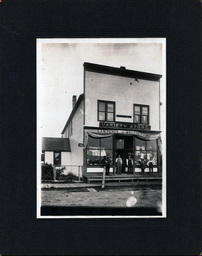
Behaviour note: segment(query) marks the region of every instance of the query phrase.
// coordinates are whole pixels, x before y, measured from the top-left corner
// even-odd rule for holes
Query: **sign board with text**
[[[127,129],[134,130],[132,129],[137,130],[135,129],[144,130],[150,130],[151,128],[152,127],[147,124],[137,124],[133,123],[119,122],[100,122],[99,125],[100,127],[111,128]]]

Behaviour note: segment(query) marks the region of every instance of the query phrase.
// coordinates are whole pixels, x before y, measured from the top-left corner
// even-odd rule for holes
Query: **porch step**
[[[109,182],[118,181],[118,182],[125,181],[133,181],[131,182],[135,181],[137,182],[140,181],[161,181],[162,179],[162,177],[106,177],[105,180],[105,182]],[[87,179],[87,183],[94,182],[100,182],[102,181],[102,177],[86,177]]]

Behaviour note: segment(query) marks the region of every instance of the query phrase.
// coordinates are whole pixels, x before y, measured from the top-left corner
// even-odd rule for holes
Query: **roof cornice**
[[[126,77],[129,77],[139,79],[154,81],[159,81],[162,76],[162,75],[159,74],[149,73],[139,71],[129,70],[124,67],[117,68],[115,67],[108,66],[84,62],[83,66],[85,71],[91,71],[99,73],[109,74],[114,75]]]

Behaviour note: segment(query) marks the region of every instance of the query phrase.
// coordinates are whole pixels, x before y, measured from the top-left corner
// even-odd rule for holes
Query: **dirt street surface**
[[[79,207],[77,206],[84,207],[144,207],[157,207],[160,211],[162,199],[162,189],[140,189],[136,190],[133,188],[116,188],[108,189],[104,190],[96,188],[86,188],[81,191],[74,191],[63,189],[57,190],[59,189],[52,189],[42,190],[42,197],[41,206],[52,206]]]

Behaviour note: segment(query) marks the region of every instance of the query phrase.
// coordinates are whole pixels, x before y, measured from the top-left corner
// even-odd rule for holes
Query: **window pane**
[[[144,159],[146,160],[146,151],[135,151],[135,164],[140,165],[141,160]]]
[[[135,156],[135,164],[139,165],[142,159],[145,159],[146,161],[146,151],[136,151],[134,152]]]
[[[140,154],[140,159],[146,159],[146,151],[142,151],[141,149]]]
[[[148,107],[142,107],[142,115],[148,115]]]
[[[110,156],[109,157],[111,161],[111,166],[113,163],[113,151],[111,150],[106,150],[106,154]]]
[[[112,113],[107,113],[107,121],[114,121],[114,114]]]
[[[136,123],[140,123],[140,116],[139,115],[135,115],[135,119],[134,122]]]
[[[99,120],[105,121],[105,112],[99,112]]]
[[[153,165],[157,165],[157,151],[147,151],[147,163],[148,165],[150,161],[151,163],[152,161]]]
[[[147,150],[157,150],[157,144],[156,140],[152,140],[154,141],[147,141]]]
[[[103,157],[108,155],[110,160],[111,160],[110,165],[113,165],[113,151],[111,150],[106,150],[105,154],[101,156],[101,161],[105,158]]]
[[[101,162],[100,154],[100,150],[87,150],[87,164],[90,165],[99,165]]]
[[[146,143],[145,142],[145,141],[135,138],[135,149],[138,150],[145,150]]]
[[[151,161],[153,159],[154,155],[154,151],[147,151],[146,157],[147,161]]]
[[[154,165],[157,165],[157,152],[153,151],[153,153],[152,160]]]
[[[140,114],[140,106],[135,106],[135,114],[141,115]]]
[[[108,137],[110,138],[102,138],[101,141],[101,148],[104,149],[112,149],[112,137]]]
[[[114,104],[112,104],[108,103],[107,106],[107,111],[110,112],[114,112]]]
[[[123,149],[124,147],[124,139],[119,139],[117,140],[116,141],[116,148],[119,149]]]
[[[109,155],[109,158],[112,160],[113,151],[111,150],[106,150],[106,155]]]
[[[103,157],[107,155],[106,151],[103,147],[102,149],[101,147],[100,152],[101,157]]]
[[[91,149],[99,149],[100,147],[100,139],[96,139],[89,136],[88,139],[88,148]]]
[[[135,164],[137,165],[141,164],[139,163],[140,155],[140,151],[135,151],[134,156],[135,154]]]
[[[54,155],[54,164],[56,165],[60,165],[61,163],[61,153],[59,152],[55,152]]]
[[[99,102],[99,111],[105,111],[105,103],[103,102]]]
[[[142,122],[143,124],[147,124],[148,122],[148,117],[146,116],[142,116]]]

